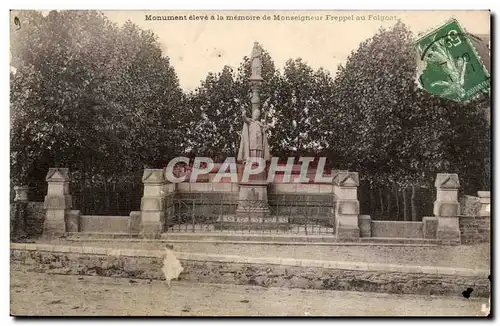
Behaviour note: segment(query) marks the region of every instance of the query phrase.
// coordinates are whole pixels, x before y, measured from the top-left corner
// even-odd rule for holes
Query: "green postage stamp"
[[[490,87],[490,77],[481,60],[469,37],[459,24],[457,20],[451,19],[442,26],[419,38],[415,43],[418,53],[418,67],[417,78],[421,87],[432,94],[456,101],[466,101],[474,97],[480,92],[487,92]]]

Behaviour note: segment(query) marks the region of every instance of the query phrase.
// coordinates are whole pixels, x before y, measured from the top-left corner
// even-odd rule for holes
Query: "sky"
[[[490,34],[490,11],[326,11],[161,11],[121,11],[103,11],[111,21],[122,24],[129,19],[143,29],[150,29],[158,36],[164,55],[169,57],[178,75],[181,87],[187,91],[195,89],[209,72],[220,72],[225,64],[237,69],[244,56],[250,56],[254,40],[259,42],[270,54],[277,68],[282,69],[288,59],[301,58],[315,69],[322,67],[335,74],[338,64],[344,63],[351,51],[356,50],[361,42],[376,34],[380,27],[388,28],[396,23],[398,19],[407,25],[415,35],[430,31],[452,18],[456,18],[462,27],[472,34]],[[210,15],[219,16],[246,15],[259,16],[261,20],[210,20]],[[285,16],[296,16],[323,17],[320,21],[313,20],[309,21],[273,20],[275,14]],[[185,16],[186,20],[146,20],[146,15],[159,16]],[[202,17],[208,14],[208,20],[188,20],[191,15]],[[271,20],[263,20],[268,14]]]

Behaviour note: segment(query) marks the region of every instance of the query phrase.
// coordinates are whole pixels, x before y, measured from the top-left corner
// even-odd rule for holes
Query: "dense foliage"
[[[120,28],[113,24],[101,13],[92,11],[53,11],[45,17],[39,12],[24,12],[21,18],[23,28],[12,32],[11,65],[16,69],[11,74],[11,157],[12,177],[16,183],[25,183],[43,179],[49,166],[63,166],[95,178],[107,179],[127,174],[147,166],[161,166],[168,162],[168,158],[182,150],[183,141],[182,128],[185,118],[182,106],[184,96],[175,73],[167,58],[163,56],[155,34],[141,30],[129,21]]]

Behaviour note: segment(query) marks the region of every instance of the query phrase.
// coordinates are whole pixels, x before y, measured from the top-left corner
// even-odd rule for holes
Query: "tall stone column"
[[[44,208],[46,211],[46,217],[44,223],[43,235],[63,235],[66,231],[66,218],[72,207],[72,198],[69,189],[70,180],[69,171],[67,168],[50,168],[46,177],[48,185],[47,195],[45,197],[44,204]]]
[[[457,174],[439,173],[436,178],[435,185],[437,193],[433,211],[438,220],[437,231],[437,239],[443,244],[460,244],[461,239],[459,225],[459,218],[460,206],[458,200],[458,190],[460,186],[459,179]]]
[[[491,196],[490,191],[477,191],[478,195],[480,204],[479,216],[491,216]]]
[[[165,203],[166,191],[165,187],[166,183],[163,169],[144,169],[143,177],[142,179],[144,186],[144,192],[141,201],[141,211],[140,234],[142,237],[149,238],[158,238],[164,229],[165,217]]]
[[[360,210],[359,206],[359,202],[357,198],[357,188],[359,185],[359,177],[357,172],[341,171],[337,171],[333,179],[334,185],[334,193],[336,197],[335,217],[336,233],[336,239],[344,241],[358,241],[360,236],[360,231],[358,223],[358,219]]]

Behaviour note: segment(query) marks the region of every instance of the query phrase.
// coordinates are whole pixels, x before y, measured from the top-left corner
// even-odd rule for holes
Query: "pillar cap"
[[[359,185],[359,177],[358,172],[352,172],[345,170],[334,170],[332,171],[333,177],[333,183],[338,186],[347,187],[358,187]]]
[[[459,179],[457,174],[442,173],[438,173],[436,177],[435,183],[435,187],[437,188],[446,189],[458,189],[460,188],[460,184]]]
[[[142,180],[143,183],[152,184],[165,183],[165,178],[164,169],[144,169]]]
[[[70,181],[69,170],[68,168],[49,168],[49,170],[46,176],[46,181],[49,182],[66,182]]]
[[[478,196],[478,197],[483,198],[491,198],[491,194],[490,191],[479,191],[477,192]]]

